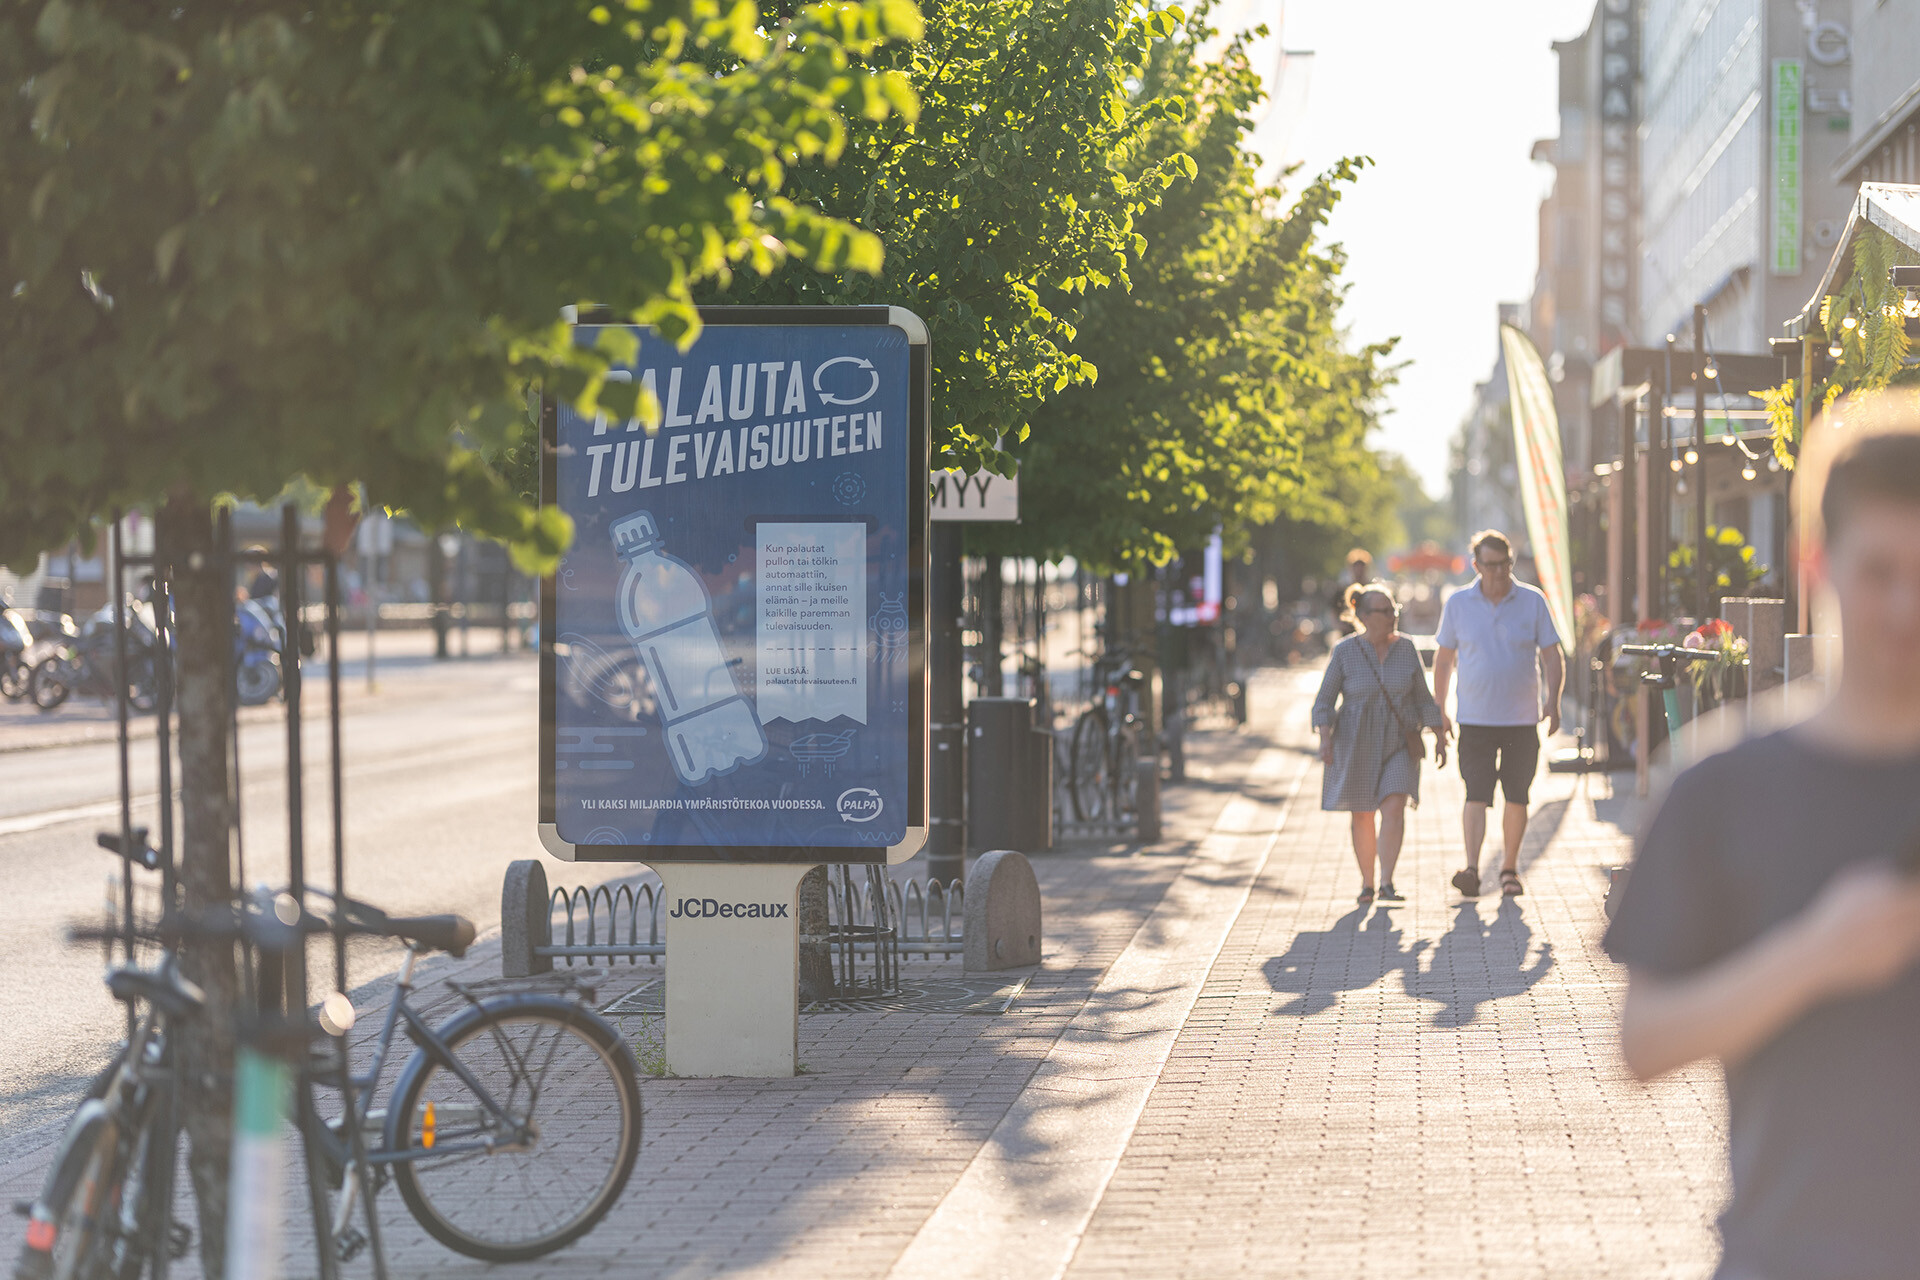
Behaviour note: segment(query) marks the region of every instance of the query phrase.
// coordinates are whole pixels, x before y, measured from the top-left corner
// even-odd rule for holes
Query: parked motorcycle
[[[77,638],[78,630],[71,617],[54,610],[0,609],[0,696],[9,701],[19,701],[27,697],[31,671],[36,662],[51,654],[59,640],[71,641]],[[34,649],[44,645],[37,654]]]
[[[0,696],[9,701],[17,701],[25,696],[30,669],[24,662],[24,656],[33,641],[24,615],[12,608],[0,609]]]
[[[263,705],[279,693],[282,686],[280,659],[285,633],[284,617],[277,596],[250,598],[240,601],[237,614],[235,692],[238,703],[243,706]]]
[[[111,699],[115,696],[114,610],[110,603],[91,615],[75,634],[69,629],[52,634],[30,646],[25,659],[28,665],[27,697],[44,712],[54,710],[75,693]],[[130,599],[126,606],[126,657],[129,706],[143,712],[152,710],[157,700],[157,659],[159,644],[150,603]]]

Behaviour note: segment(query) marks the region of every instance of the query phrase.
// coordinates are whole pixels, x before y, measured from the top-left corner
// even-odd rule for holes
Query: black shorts
[[[1506,802],[1525,806],[1528,802],[1530,785],[1537,769],[1539,750],[1538,732],[1535,726],[1488,726],[1460,725],[1457,749],[1460,772],[1465,781],[1468,802],[1487,804],[1492,802],[1496,776]]]

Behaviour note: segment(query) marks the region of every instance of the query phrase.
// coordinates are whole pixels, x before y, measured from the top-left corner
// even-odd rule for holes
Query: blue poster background
[[[630,375],[653,386],[666,414],[651,442],[643,425],[581,416],[563,403],[557,411],[554,498],[575,523],[575,537],[554,578],[554,817],[560,839],[576,845],[874,848],[903,842],[909,825],[908,601],[912,473],[908,335],[889,325],[708,325],[686,354],[644,329]],[[825,656],[819,694],[773,688],[788,666],[762,673],[756,640],[770,606],[760,599],[772,577],[811,575],[820,585],[780,599],[799,617],[817,603],[858,598],[857,640]],[[774,557],[763,547],[770,524],[815,534],[774,548],[802,554]],[[836,593],[835,576],[864,575],[864,590]],[[833,552],[863,546],[864,564],[838,563]],[[767,569],[763,562],[824,565],[819,571]],[[592,343],[602,330],[583,325],[578,340]]]

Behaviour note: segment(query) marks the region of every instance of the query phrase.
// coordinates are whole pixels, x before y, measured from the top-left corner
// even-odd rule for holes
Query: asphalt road
[[[502,871],[515,858],[542,857],[555,884],[592,883],[621,873],[621,868],[575,871],[543,854],[535,836],[537,676],[529,655],[388,665],[375,693],[351,679],[343,705],[347,891],[399,914],[457,910],[486,929],[497,925]],[[110,1053],[125,1024],[101,985],[101,953],[69,946],[62,940],[69,921],[101,917],[109,875],[118,878],[117,861],[94,845],[94,832],[117,825],[117,751],[111,740],[74,742],[67,727],[16,718],[1,726],[7,750],[0,751],[0,1082],[0,1156],[37,1143],[70,1112],[78,1090]],[[285,724],[270,712],[241,726],[244,875],[247,884],[286,882]],[[306,845],[311,878],[328,885],[331,861],[324,685],[309,680],[305,739]],[[153,741],[133,743],[135,821],[154,824],[158,809]],[[389,945],[370,942],[355,955],[350,986],[384,973],[397,958]]]

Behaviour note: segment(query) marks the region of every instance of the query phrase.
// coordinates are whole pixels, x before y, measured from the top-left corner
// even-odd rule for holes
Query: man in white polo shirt
[[[1528,816],[1529,789],[1539,759],[1538,721],[1546,718],[1548,735],[1557,732],[1564,667],[1559,638],[1542,591],[1512,579],[1513,555],[1509,539],[1490,529],[1472,541],[1477,581],[1447,598],[1436,639],[1433,693],[1443,712],[1456,667],[1459,671],[1457,756],[1468,793],[1463,815],[1466,866],[1451,881],[1468,898],[1480,892],[1479,865],[1496,778],[1502,791],[1504,852],[1500,879],[1505,897],[1524,892],[1516,867]]]

